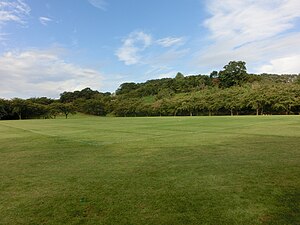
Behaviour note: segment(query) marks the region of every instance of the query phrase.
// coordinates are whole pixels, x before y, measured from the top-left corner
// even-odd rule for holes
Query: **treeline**
[[[51,118],[55,118],[59,115],[64,115],[67,119],[69,114],[73,114],[77,112],[80,112],[88,114],[103,116],[107,114],[105,110],[105,104],[111,100],[111,93],[101,93],[97,91],[94,91],[89,88],[86,88],[80,91],[70,92],[65,92],[60,95],[60,99],[56,100],[45,97],[33,98],[26,99],[15,98],[10,100],[0,99],[0,119],[27,119],[42,118],[46,119]]]
[[[104,93],[86,88],[80,91],[69,92],[65,92],[61,94],[59,99],[55,100],[44,97],[37,98],[23,99],[15,98],[10,100],[0,99],[0,119],[54,118],[61,114],[67,118],[69,114],[79,112],[92,115],[103,116],[182,116],[205,115],[241,115],[286,114],[300,114],[300,80],[299,75],[286,75],[266,74],[256,75],[247,73],[245,63],[240,61],[232,61],[220,71],[214,71],[209,75],[197,75],[185,76],[179,72],[174,78],[166,78],[146,81],[145,83],[125,83],[121,84],[114,94],[108,92]]]

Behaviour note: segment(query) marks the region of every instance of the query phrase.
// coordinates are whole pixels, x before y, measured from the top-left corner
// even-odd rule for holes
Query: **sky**
[[[148,80],[175,76],[179,71],[185,75],[208,74],[214,70],[220,71],[229,61],[245,61],[249,73],[300,74],[300,0],[294,0],[104,0],[0,0],[0,98],[18,98],[43,97],[58,98],[61,92],[79,90],[87,87],[103,92],[114,92],[123,82],[144,82]]]

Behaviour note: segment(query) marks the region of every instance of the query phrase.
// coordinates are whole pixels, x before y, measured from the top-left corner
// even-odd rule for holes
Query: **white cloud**
[[[155,77],[156,79],[169,78],[174,78],[175,76],[178,72],[179,71],[172,70],[170,71],[159,74]]]
[[[31,10],[30,8],[24,1],[20,0],[12,1],[3,0],[1,1],[0,2],[0,25],[7,24],[5,23],[12,22],[25,23],[25,19],[27,15],[28,16]]]
[[[260,73],[271,73],[288,74],[292,73],[293,74],[300,74],[300,63],[299,65],[300,59],[300,55],[293,55],[295,56],[291,56],[280,58],[274,59],[268,64],[261,66],[260,70],[259,68]]]
[[[127,65],[132,65],[140,63],[152,65],[153,63],[156,64],[158,60],[160,65],[160,63],[169,63],[173,60],[177,59],[181,57],[187,53],[188,49],[184,49],[178,50],[178,47],[184,44],[184,37],[168,37],[155,40],[151,34],[145,33],[141,31],[139,32],[133,32],[128,35],[128,37],[123,40],[123,45],[116,51],[116,55],[120,61],[123,61]],[[154,49],[149,47],[157,47],[159,46],[165,48],[173,47],[169,50],[165,51],[165,50],[161,51],[162,48],[158,49]],[[147,48],[148,50],[146,53],[142,54]]]
[[[7,52],[0,57],[0,75],[1,79],[0,88],[0,97],[10,98],[13,97],[20,97],[25,98],[37,96],[42,96],[57,97],[64,91],[71,91],[85,88],[86,87],[90,87],[94,89],[99,89],[102,84],[102,76],[98,71],[69,63],[64,60],[60,57],[59,50],[55,49],[51,49],[49,50],[32,50],[20,52]]]
[[[39,20],[42,25],[47,26],[49,22],[53,22],[51,21],[53,20],[47,17],[39,17]]]
[[[26,24],[26,20],[27,16],[29,16],[31,10],[29,6],[21,0],[9,1],[11,0],[0,0],[0,44],[4,44],[7,39],[6,36],[10,35],[4,32],[6,31],[3,31],[5,25],[11,22],[13,22],[21,24]]]
[[[88,0],[89,3],[95,7],[98,8],[102,10],[106,10],[107,8],[107,2],[104,0]]]
[[[116,51],[116,55],[120,61],[122,61],[127,65],[131,65],[136,64],[140,62],[141,56],[138,54],[143,51],[152,44],[152,39],[151,35],[145,33],[141,31],[139,32],[131,32],[127,38],[123,40],[123,45]]]
[[[244,44],[249,42],[256,41],[271,37],[293,27],[293,20],[300,16],[300,1],[296,0],[276,0],[272,1],[260,0],[246,0],[242,1],[236,0],[211,0],[208,6],[210,12],[213,16],[204,23],[212,33],[214,39],[221,40],[226,40],[230,39],[234,41],[234,44]]]
[[[203,23],[211,31],[210,41],[213,43],[207,48],[202,50],[197,56],[197,64],[204,65],[211,65],[210,69],[222,66],[226,64],[231,60],[244,60],[249,64],[258,68],[253,71],[259,71],[261,61],[265,64],[272,64],[271,61],[276,59],[289,57],[300,54],[300,49],[299,44],[295,44],[295,37],[299,37],[299,32],[292,32],[296,24],[296,20],[300,18],[300,1],[296,0],[276,0],[272,1],[264,0],[212,0],[207,2],[207,7],[209,12],[212,16]]]
[[[170,47],[178,45],[182,45],[184,42],[184,38],[180,37],[179,38],[177,37],[165,37],[167,38],[163,38],[156,41],[157,44],[163,47]]]

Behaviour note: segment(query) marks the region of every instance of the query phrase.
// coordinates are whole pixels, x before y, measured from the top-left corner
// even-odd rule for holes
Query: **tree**
[[[221,86],[227,88],[236,85],[241,85],[246,79],[247,78],[246,63],[242,61],[230,61],[228,64],[223,67],[225,69],[219,72],[219,77],[221,85]]]
[[[136,107],[136,112],[138,116],[150,116],[152,113],[152,105],[151,103],[147,103],[141,102],[141,104],[138,104]]]
[[[64,114],[66,119],[67,119],[69,114],[74,114],[76,113],[75,108],[72,103],[54,103],[53,105],[54,109],[58,110]]]
[[[184,77],[184,75],[182,73],[178,72],[175,77],[175,79],[183,79]]]
[[[181,104],[178,109],[179,110],[182,112],[189,112],[187,113],[191,116],[193,116],[194,106],[193,102],[189,100],[185,101],[182,101]]]
[[[60,94],[60,101],[63,103],[71,102],[74,101],[74,96],[73,92],[66,92],[66,91]]]
[[[297,103],[297,94],[296,96],[297,91],[296,90],[292,85],[280,84],[278,88],[273,93],[276,95],[274,96],[275,102],[274,107],[275,109],[284,110],[286,115],[290,114],[292,107],[294,107]]]
[[[94,99],[89,99],[85,101],[83,105],[83,112],[88,114],[100,116],[104,116],[106,114],[105,111],[105,107],[104,103],[100,100]]]
[[[8,100],[0,99],[0,119],[1,119],[9,115],[10,111],[10,105]]]
[[[208,110],[209,114],[210,117],[211,115],[212,117],[213,113],[217,113],[218,111],[222,106],[222,99],[220,95],[221,93],[215,90],[218,90],[216,89],[212,89],[208,91],[206,97],[205,95],[206,109]]]
[[[119,98],[118,100],[114,102],[114,109],[113,111],[116,116],[125,116],[123,117],[130,116],[136,116],[137,114],[137,106],[141,104],[143,104],[142,103],[141,99],[135,98]]]
[[[40,104],[31,102],[30,100],[26,100],[26,104],[27,104],[26,108],[25,115],[27,119],[30,118],[42,118],[40,117],[46,118],[48,113],[48,109],[47,105]]]
[[[160,90],[156,96],[156,100],[167,98],[169,98],[173,96],[174,95],[174,91],[173,90],[169,88],[165,88],[165,89]]]
[[[216,71],[212,71],[210,74],[210,78],[213,79],[218,78],[218,72]]]
[[[259,84],[254,84],[256,85],[252,85],[251,89],[248,89],[245,97],[247,102],[247,106],[251,107],[251,108],[256,110],[256,115],[260,115],[259,114],[263,115],[265,110],[266,106],[271,104],[271,99],[270,94],[272,93],[268,90],[270,90],[270,87],[267,85],[263,85],[263,86]]]
[[[85,88],[80,91],[80,97],[86,99],[90,99],[95,95],[99,94],[99,93],[98,91],[94,91],[90,88],[89,87]]]
[[[155,114],[153,115],[157,115],[162,116],[163,112],[163,106],[162,108],[163,104],[163,99],[160,99],[156,101],[152,104],[151,108],[152,106],[152,112]]]
[[[222,103],[224,108],[230,111],[231,116],[233,116],[234,111],[236,111],[238,115],[239,108],[240,109],[244,106],[243,102],[244,98],[243,100],[244,87],[230,87],[232,88],[224,89],[221,93],[223,99]]]
[[[116,93],[117,95],[126,94],[134,90],[136,90],[139,86],[139,85],[133,82],[128,82],[130,83],[124,83],[120,85],[120,86],[116,91]]]
[[[22,119],[24,114],[25,114],[27,108],[27,104],[25,100],[19,98],[15,98],[11,100],[12,109],[12,113],[13,113],[17,114],[19,119],[21,120]]]
[[[31,101],[30,102],[44,105],[48,105],[54,102],[54,100],[46,97],[39,97],[37,98],[33,98],[27,99],[27,101]]]
[[[54,102],[46,107],[48,107],[48,116],[49,118],[53,118],[55,119],[57,115],[58,115],[62,112],[61,111],[59,107],[60,103],[61,104],[63,103]]]

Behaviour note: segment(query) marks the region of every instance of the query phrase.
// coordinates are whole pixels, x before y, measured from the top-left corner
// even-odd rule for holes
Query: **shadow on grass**
[[[262,224],[275,225],[293,225],[300,224],[300,190],[294,189],[293,189],[289,191],[286,191],[281,195],[277,197],[274,207],[277,211],[272,212],[268,215],[266,215],[260,218],[260,220]]]

